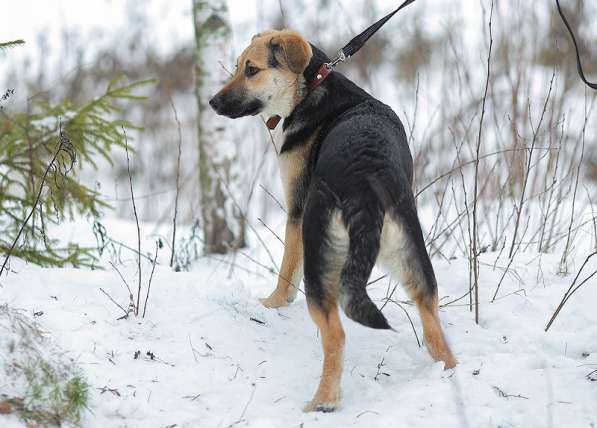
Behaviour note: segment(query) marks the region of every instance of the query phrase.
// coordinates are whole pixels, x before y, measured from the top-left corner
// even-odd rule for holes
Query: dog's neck
[[[307,91],[300,102],[296,106],[289,116],[285,118],[283,124],[284,142],[280,150],[281,153],[304,143],[319,129],[325,129],[325,125],[329,123],[349,108],[363,101],[372,97],[340,73],[334,71],[317,87],[311,91]],[[313,56],[303,75],[306,82],[312,82],[322,64],[330,61],[329,57],[317,47],[312,46]]]
[[[284,118],[288,118],[297,107],[322,84],[332,71],[324,66],[331,61],[324,52],[312,45],[313,54],[311,60],[302,74],[297,77],[296,91],[294,95],[294,106],[290,112],[282,112],[277,106],[273,106],[273,112],[264,111],[266,119],[266,127],[272,131],[276,129],[280,121]]]

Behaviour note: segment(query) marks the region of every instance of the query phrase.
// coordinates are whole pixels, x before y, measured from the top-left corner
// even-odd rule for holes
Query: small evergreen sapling
[[[43,266],[93,266],[95,259],[95,249],[82,247],[74,243],[63,243],[49,237],[46,232],[48,224],[61,222],[65,216],[84,215],[98,216],[108,206],[97,191],[84,185],[77,180],[77,172],[84,168],[96,168],[95,160],[100,156],[110,161],[110,153],[113,148],[125,148],[125,141],[120,128],[139,129],[127,121],[113,118],[120,112],[119,102],[144,100],[135,91],[152,81],[144,81],[123,85],[119,79],[112,80],[104,93],[82,106],[77,106],[67,100],[54,105],[46,101],[36,101],[28,112],[6,112],[0,107],[0,254],[4,254],[4,262],[9,254]]]

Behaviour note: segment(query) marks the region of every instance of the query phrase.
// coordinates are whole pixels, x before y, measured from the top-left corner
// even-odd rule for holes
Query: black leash
[[[415,1],[416,0],[405,0],[399,7],[382,18],[367,28],[362,32],[356,36],[337,52],[337,56],[331,61],[322,65],[318,71],[314,80],[309,85],[311,91],[322,83],[336,65],[347,60],[362,48],[363,46],[381,27],[397,13],[401,10]]]
[[[389,20],[397,13],[401,10],[415,1],[416,0],[405,0],[398,8],[373,24],[356,36],[339,51],[339,55],[343,55],[346,59],[350,57],[360,50],[365,43]]]
[[[578,73],[579,73],[580,77],[584,83],[592,89],[597,90],[597,83],[593,83],[588,81],[585,76],[582,65],[577,42],[573,31],[560,6],[559,0],[556,0],[557,8],[562,20],[570,34],[574,47],[576,56]]]
[[[331,62],[326,64],[328,67],[333,68],[340,62],[344,62],[361,49],[366,42],[390,19],[401,10],[415,1],[416,0],[405,0],[399,7],[370,26],[356,36],[337,52],[337,56]]]

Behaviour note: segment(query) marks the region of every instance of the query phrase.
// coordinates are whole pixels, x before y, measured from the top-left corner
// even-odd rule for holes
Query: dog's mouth
[[[259,114],[264,108],[263,104],[260,100],[256,99],[245,104],[241,104],[239,110],[234,109],[226,110],[226,109],[220,114],[230,118],[234,119],[247,116],[254,116]]]
[[[218,94],[211,99],[209,103],[212,108],[218,115],[222,115],[234,119],[246,116],[254,116],[260,113],[264,109],[264,105],[262,101],[256,98],[247,101],[225,94]]]

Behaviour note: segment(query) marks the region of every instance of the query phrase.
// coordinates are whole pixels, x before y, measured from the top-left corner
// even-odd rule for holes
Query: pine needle
[[[19,40],[15,40],[7,42],[0,42],[0,50],[4,50],[16,47],[17,46],[25,44],[25,41],[21,39],[17,39]]]

